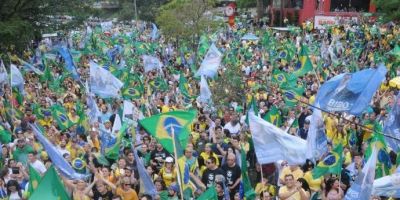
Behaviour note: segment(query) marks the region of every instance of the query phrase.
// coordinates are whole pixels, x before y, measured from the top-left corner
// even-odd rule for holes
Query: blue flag
[[[30,126],[39,142],[41,143],[44,149],[47,153],[54,165],[58,170],[61,173],[66,177],[70,179],[79,180],[85,179],[89,176],[83,174],[77,173],[72,167],[63,157],[56,148],[42,133],[39,128],[35,125],[30,124]]]
[[[400,139],[400,95],[399,93],[394,102],[394,105],[389,115],[384,124],[383,132],[388,135],[393,137],[396,138]],[[393,150],[393,151],[397,152],[400,150],[399,145],[399,141],[390,137],[386,137],[385,139],[387,143]]]
[[[71,73],[74,80],[78,80],[80,79],[75,65],[73,61],[72,55],[67,47],[62,46],[62,47],[59,48],[58,51],[63,58],[66,66],[67,71]]]
[[[372,191],[372,186],[374,182],[375,174],[375,170],[377,159],[378,149],[377,151],[376,146],[373,147],[372,153],[370,157],[365,165],[362,170],[356,178],[355,182],[353,183],[347,192],[345,198],[345,200],[353,200],[370,199],[370,198]]]
[[[120,95],[120,89],[122,88],[123,84],[120,80],[116,78],[113,74],[92,61],[91,60],[89,64],[90,66],[90,91],[98,95],[103,98],[108,98],[119,97]]]
[[[138,156],[136,149],[133,149],[133,145],[132,146],[132,150],[133,150],[135,159],[137,163],[137,168],[139,173],[141,185],[142,187],[143,185],[144,193],[150,195],[154,197],[157,195],[157,192],[152,180],[144,166],[142,159]]]
[[[87,99],[88,110],[87,114],[89,118],[89,122],[90,124],[94,124],[94,123],[99,121],[100,113],[100,112],[96,103],[94,99],[92,94],[88,94]]]
[[[43,72],[38,68],[37,68],[33,65],[21,59],[18,59],[21,64],[22,64],[26,71],[32,71],[37,74],[39,75],[43,75]]]
[[[316,103],[319,103],[322,109],[329,111],[333,111],[346,112],[357,116],[361,114],[366,108],[369,104],[376,90],[377,90],[384,79],[387,71],[386,66],[381,65],[375,69],[373,68],[367,69],[354,73],[347,73],[336,76],[322,85],[318,92],[316,99]]]

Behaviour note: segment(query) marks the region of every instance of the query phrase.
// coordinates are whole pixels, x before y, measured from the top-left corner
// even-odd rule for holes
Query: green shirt
[[[27,164],[27,154],[35,151],[33,149],[31,145],[25,145],[22,149],[18,147],[14,150],[13,154],[13,158],[18,162],[20,162],[25,165]]]

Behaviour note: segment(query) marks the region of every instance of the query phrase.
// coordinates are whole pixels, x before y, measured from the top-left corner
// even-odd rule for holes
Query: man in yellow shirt
[[[300,192],[299,191],[297,186],[296,188],[294,176],[291,174],[286,174],[284,178],[286,185],[280,188],[279,191],[279,198],[282,200],[301,200]]]
[[[289,165],[291,166],[286,166],[283,168],[279,178],[280,183],[284,185],[286,185],[285,179],[286,179],[285,177],[290,174],[291,175],[293,176],[296,181],[299,178],[303,178],[304,174],[304,173],[300,168],[298,165]]]

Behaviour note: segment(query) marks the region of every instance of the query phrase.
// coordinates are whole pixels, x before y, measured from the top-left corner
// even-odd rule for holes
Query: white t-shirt
[[[34,161],[36,162],[30,163],[30,164],[33,168],[41,174],[44,174],[46,171],[47,170],[44,164],[42,164],[44,163],[38,160]]]

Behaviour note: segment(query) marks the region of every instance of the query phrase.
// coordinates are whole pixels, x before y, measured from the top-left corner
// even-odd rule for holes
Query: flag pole
[[[177,151],[176,147],[175,140],[174,128],[172,126],[171,129],[171,134],[173,146],[174,151],[174,155],[175,159],[174,160],[175,164],[177,167],[178,172],[177,175],[179,187],[181,198],[179,199],[184,200],[183,197],[183,190],[182,181],[181,177],[179,164],[178,161]]]

